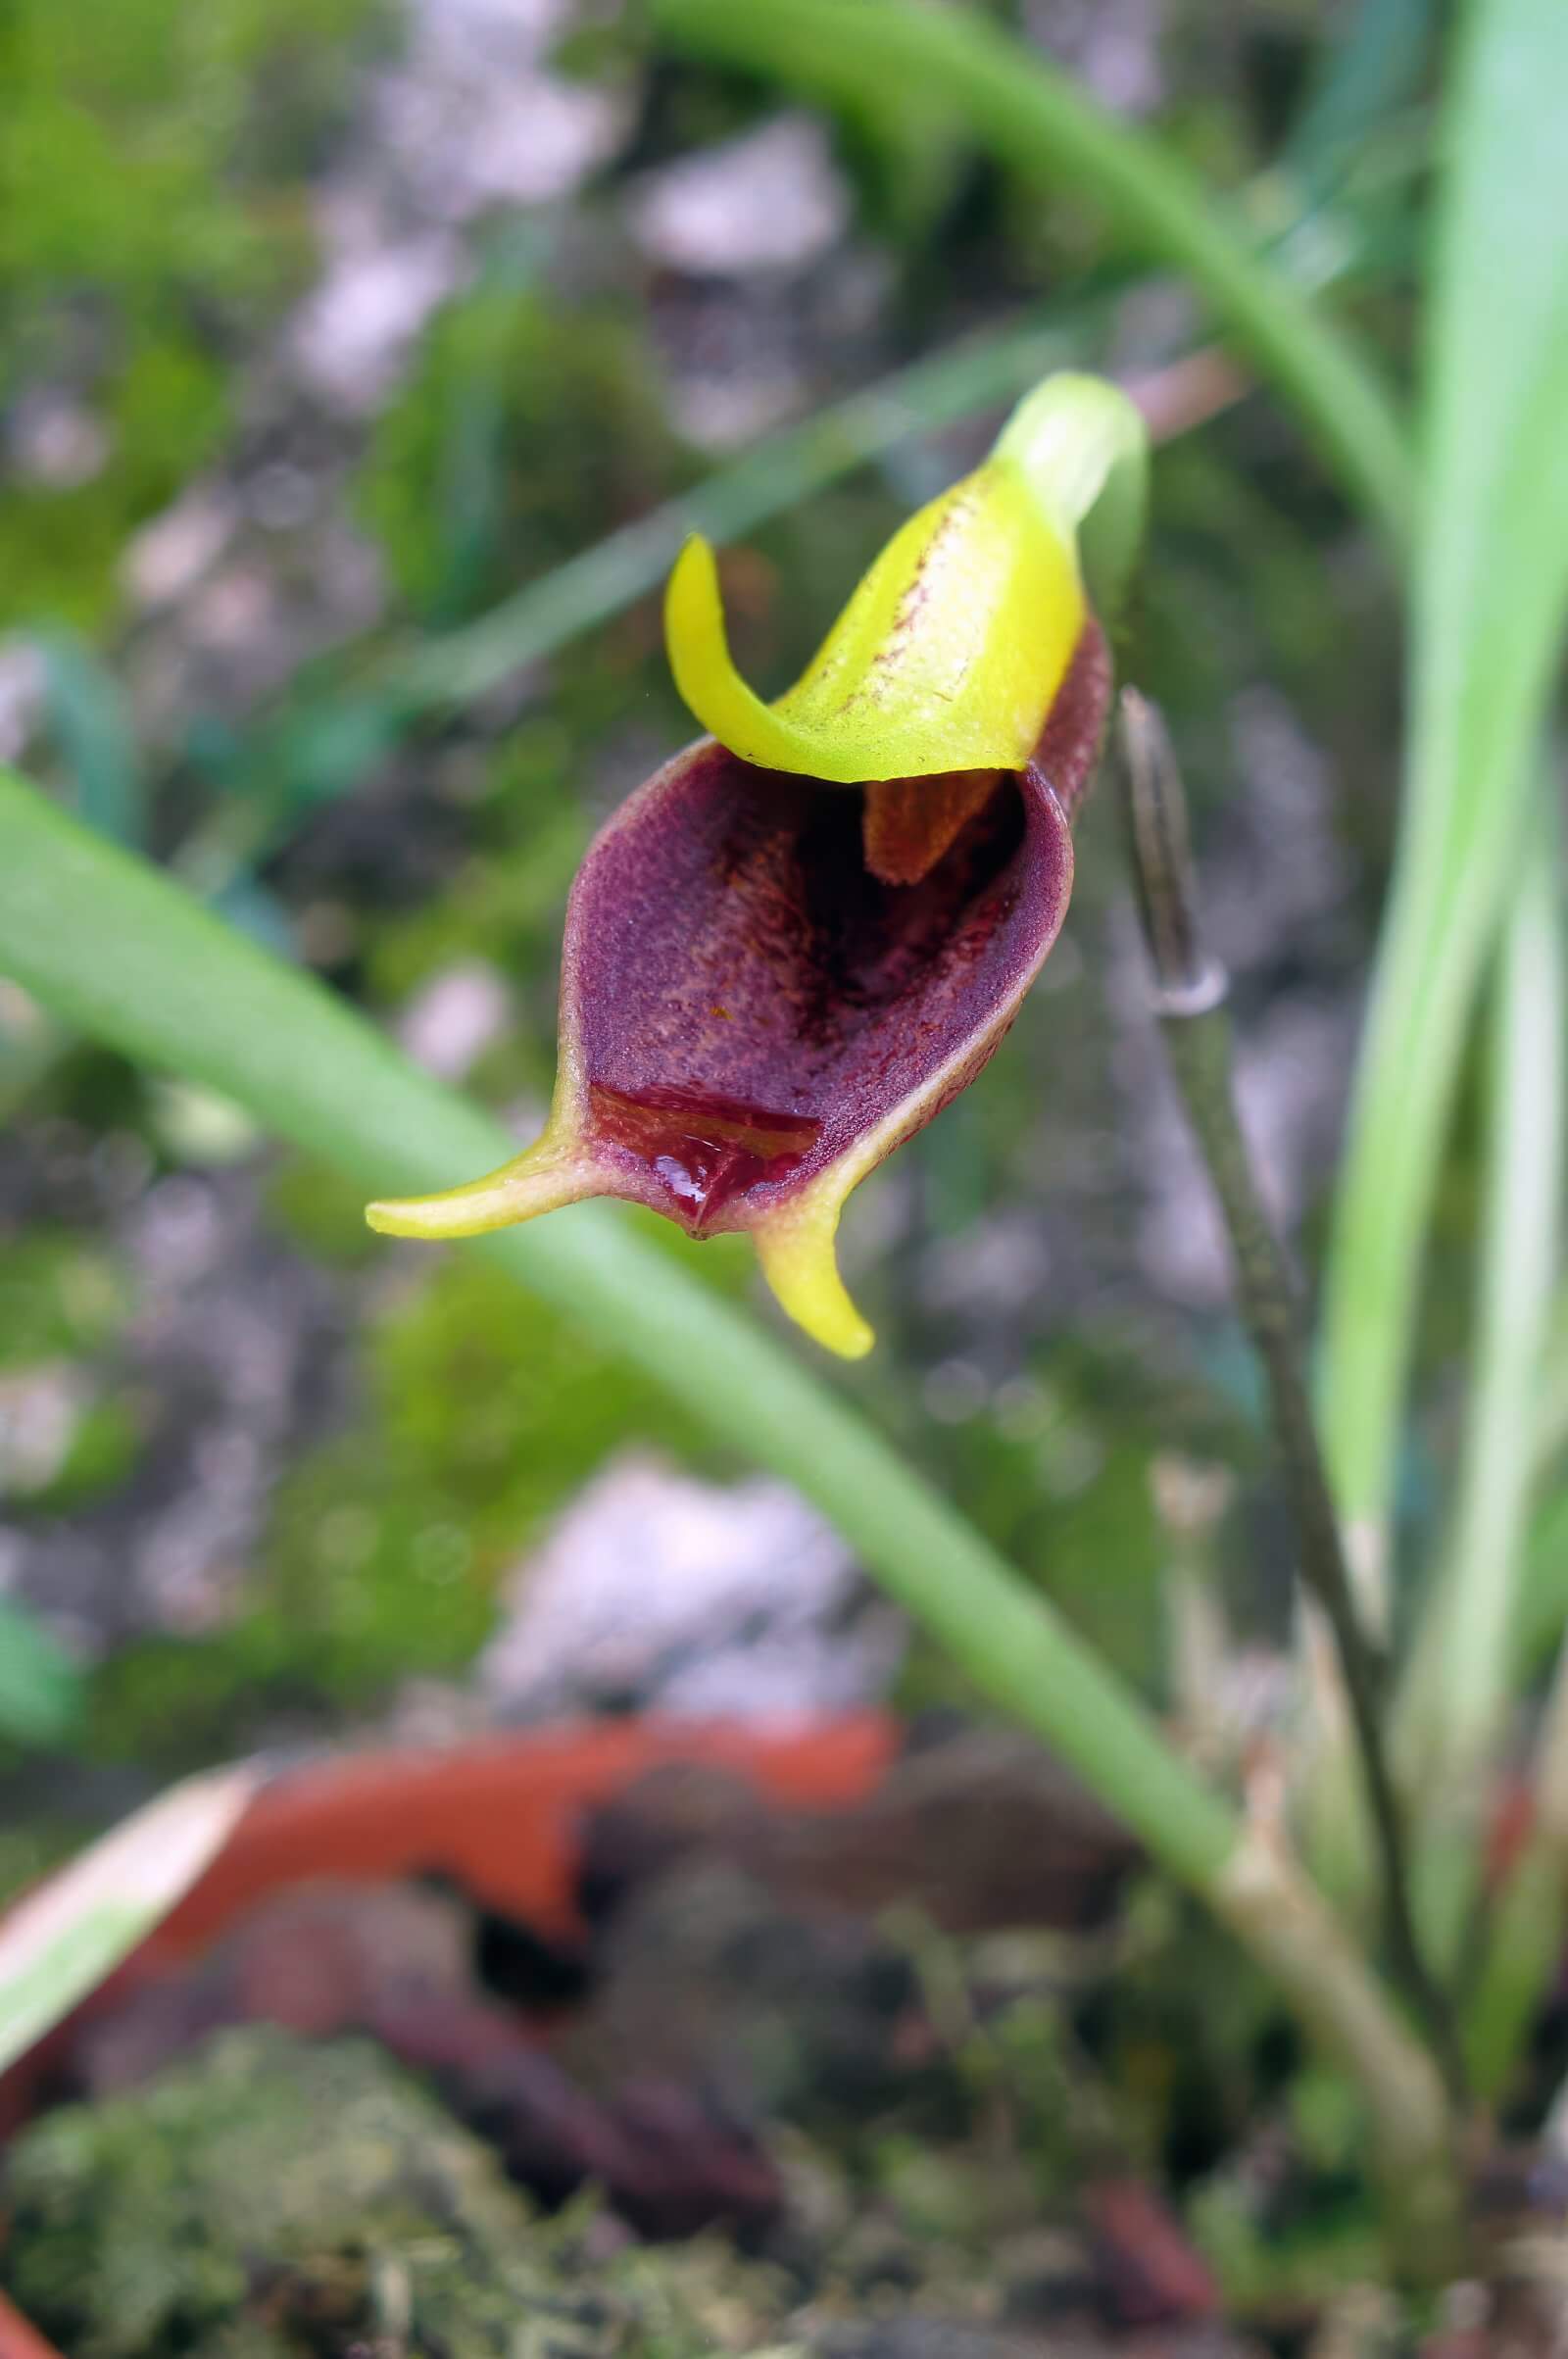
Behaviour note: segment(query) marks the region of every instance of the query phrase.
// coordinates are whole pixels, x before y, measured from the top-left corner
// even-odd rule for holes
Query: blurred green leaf
[[[1520,1681],[1537,1673],[1563,1643],[1568,1626],[1568,1490],[1559,1479],[1549,1487],[1533,1522],[1514,1636],[1514,1672]]]
[[[65,1651],[32,1615],[16,1602],[0,1597],[0,1735],[24,1745],[49,1745],[67,1741],[81,1723],[85,1689],[79,1672]]]
[[[1473,1787],[1508,1695],[1528,1514],[1539,1465],[1539,1416],[1562,1222],[1565,1014],[1568,1010],[1558,828],[1543,824],[1507,928],[1488,1029],[1487,1152],[1477,1312],[1466,1422],[1442,1589],[1432,1598],[1400,1697],[1399,1738],[1408,1789],[1432,1802]]]
[[[1424,389],[1425,450],[1410,668],[1411,728],[1394,890],[1376,966],[1328,1265],[1321,1397],[1330,1457],[1341,1499],[1370,1559],[1382,1553],[1433,1194],[1460,1058],[1483,970],[1524,854],[1526,816],[1568,597],[1568,153],[1562,111],[1568,83],[1568,13],[1559,0],[1475,0],[1446,98],[1449,168],[1441,193]]]
[[[13,1907],[0,1928],[0,2072],[13,2063],[90,1992],[181,1897],[223,1844],[259,1786],[259,1772],[242,1765],[176,1786]]]
[[[83,641],[72,634],[56,631],[34,634],[44,657],[44,707],[46,722],[73,783],[76,808],[87,824],[116,841],[139,849],[145,840],[145,799],[132,719],[117,680]]]
[[[1280,166],[1314,199],[1330,197],[1391,114],[1410,104],[1420,91],[1435,32],[1436,0],[1362,0],[1348,34],[1332,48],[1283,149]]]

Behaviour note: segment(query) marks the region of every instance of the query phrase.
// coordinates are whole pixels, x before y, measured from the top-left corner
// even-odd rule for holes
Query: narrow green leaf
[[[1560,1290],[1548,1317],[1541,1390],[1534,1409],[1534,1434],[1537,1458],[1544,1470],[1568,1445],[1568,1292]]]
[[[1327,1274],[1322,1401],[1329,1452],[1343,1503],[1370,1559],[1382,1554],[1432,1197],[1462,1049],[1481,977],[1524,851],[1524,817],[1568,599],[1568,155],[1563,110],[1568,83],[1568,11],[1559,0],[1475,0],[1446,101],[1450,165],[1441,194],[1425,377],[1425,458],[1411,653],[1411,732],[1395,885],[1375,973]]]
[[[1323,67],[1290,133],[1281,158],[1282,169],[1313,199],[1328,199],[1391,114],[1409,106],[1418,94],[1434,31],[1435,0],[1362,0],[1351,26],[1341,41],[1329,50]]]
[[[1510,1685],[1520,1689],[1562,1645],[1568,1618],[1568,1488],[1564,1488],[1563,1452],[1568,1450],[1568,1295],[1560,1291],[1549,1316],[1532,1426],[1540,1500],[1531,1524],[1511,1644]]]
[[[1477,2094],[1487,2100],[1503,2094],[1510,2071],[1518,2071],[1561,1969],[1565,1915],[1568,1911],[1568,1643],[1559,1638],[1556,1666],[1536,1735],[1531,1776],[1534,1809],[1523,1849],[1494,1909],[1471,1983],[1466,2030]]]
[[[1436,1802],[1472,1786],[1509,1696],[1530,1502],[1539,1465],[1537,1415],[1558,1265],[1563,1182],[1565,993],[1563,919],[1557,828],[1542,825],[1507,931],[1491,1012],[1487,1105],[1488,1153],[1474,1349],[1465,1432],[1444,1584],[1425,1620],[1400,1699],[1398,1730],[1401,1764],[1411,1794]]]
[[[244,1765],[184,1782],[140,1811],[14,1907],[0,1924],[0,2072],[5,2069],[59,2022],[116,1967],[189,1889],[226,1841],[260,1784],[260,1772]]]
[[[1026,177],[1098,202],[1131,245],[1183,271],[1210,308],[1223,333],[1292,404],[1329,466],[1397,547],[1409,521],[1409,469],[1402,430],[1386,392],[1361,357],[1315,305],[1254,252],[1247,224],[1150,136],[1106,114],[1035,51],[975,14],[907,0],[767,0],[767,6],[737,6],[734,0],[649,0],[654,29],[669,46],[758,72],[852,112],[870,116],[912,99],[951,110],[991,153]]]

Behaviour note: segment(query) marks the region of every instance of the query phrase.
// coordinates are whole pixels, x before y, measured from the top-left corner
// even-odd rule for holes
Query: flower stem
[[[1275,1437],[1297,1533],[1299,1571],[1332,1633],[1357,1745],[1368,1810],[1381,1863],[1389,1948],[1397,1977],[1434,2045],[1452,2096],[1462,2097],[1463,2072],[1451,2013],[1425,1961],[1415,1927],[1405,1837],[1385,1742],[1386,1662],[1358,1614],[1304,1379],[1295,1284],[1282,1246],[1265,1210],[1235,1102],[1227,975],[1202,945],[1191,866],[1185,795],[1171,744],[1158,709],[1129,688],[1120,703],[1121,769],[1134,868],[1167,1057],[1227,1229],[1240,1309],[1266,1377]]]

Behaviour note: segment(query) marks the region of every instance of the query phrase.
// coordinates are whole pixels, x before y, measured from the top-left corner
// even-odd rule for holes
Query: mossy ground
[[[92,2108],[59,2111],[30,2132],[7,2158],[5,2184],[11,2227],[3,2272],[14,2294],[74,2359],[286,2359],[377,2348],[411,2359],[700,2359],[718,2348],[760,2347],[759,2333],[783,2314],[775,2274],[726,2256],[683,2254],[666,2272],[651,2254],[607,2266],[589,2258],[594,2206],[546,2225],[504,2180],[494,2156],[377,2050],[359,2040],[313,2045],[268,2028],[225,2033],[145,2090]],[[715,2340],[715,2316],[749,2319],[746,2344]]]

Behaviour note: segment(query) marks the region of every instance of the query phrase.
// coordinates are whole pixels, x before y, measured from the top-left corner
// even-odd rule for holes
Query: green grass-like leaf
[[[1436,1799],[1472,1790],[1509,1695],[1525,1567],[1528,1519],[1540,1459],[1538,1419],[1558,1263],[1563,1179],[1565,1012],[1568,1008],[1557,828],[1541,827],[1505,938],[1488,1030],[1487,1172],[1468,1418],[1443,1587],[1431,1604],[1401,1700],[1399,1737],[1411,1794]]]
[[[1411,730],[1395,888],[1376,969],[1328,1268],[1322,1398],[1327,1443],[1342,1503],[1376,1557],[1389,1512],[1424,1243],[1458,1066],[1483,971],[1525,851],[1525,819],[1568,596],[1568,142],[1563,129],[1563,91],[1568,88],[1568,14],[1557,0],[1477,0],[1455,65],[1446,108],[1450,165],[1441,198],[1424,386],[1424,463],[1410,666]]]
[[[138,847],[144,839],[144,790],[130,713],[114,676],[80,638],[63,630],[35,633],[44,657],[46,720],[74,782],[77,810],[87,822],[118,841]]]

